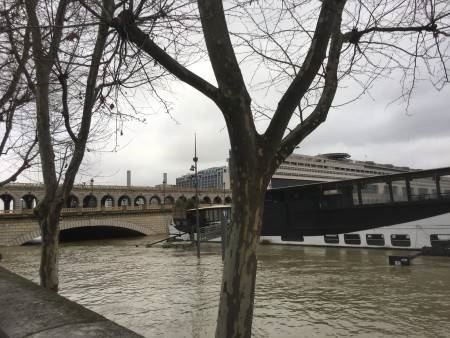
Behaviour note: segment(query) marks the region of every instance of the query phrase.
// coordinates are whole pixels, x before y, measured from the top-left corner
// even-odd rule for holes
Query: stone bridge
[[[172,218],[173,210],[171,206],[163,205],[161,206],[144,206],[126,207],[128,206],[105,208],[69,208],[63,209],[60,221],[60,226],[61,234],[70,229],[77,229],[81,231],[87,231],[86,229],[98,228],[101,232],[105,229],[127,229],[128,231],[137,235],[168,235],[168,226]],[[22,212],[8,212],[0,214],[0,246],[8,246],[21,245],[40,236],[40,230],[36,217],[33,215],[32,210],[22,210]]]
[[[164,185],[157,187],[125,186],[83,185],[75,185],[69,199],[66,203],[65,207],[70,208],[79,207],[88,208],[95,208],[99,207],[103,208],[129,206],[147,206],[170,205],[174,204],[179,200],[186,201],[190,199],[195,200],[195,189]],[[0,210],[8,211],[12,210],[17,211],[24,209],[32,209],[44,195],[44,186],[40,184],[13,183],[0,187]],[[231,191],[223,189],[198,189],[199,202],[203,204],[227,204],[231,203]]]

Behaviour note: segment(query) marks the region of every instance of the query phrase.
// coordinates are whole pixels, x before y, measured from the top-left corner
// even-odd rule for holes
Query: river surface
[[[395,252],[384,250],[301,247],[266,245],[259,248],[259,265],[257,277],[253,337],[278,337],[282,338],[321,337],[450,337],[450,258],[417,257],[409,267],[394,267],[387,264],[387,256]],[[61,294],[146,337],[191,338],[214,337],[222,265],[219,245],[211,244],[202,248],[202,257],[198,262],[194,251],[178,249],[146,248],[142,245],[151,241],[151,238],[129,240],[90,241],[62,244],[60,259]],[[2,266],[34,281],[38,282],[39,246],[0,248],[3,255]]]

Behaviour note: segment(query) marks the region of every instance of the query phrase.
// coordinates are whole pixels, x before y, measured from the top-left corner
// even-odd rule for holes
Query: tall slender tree
[[[89,25],[89,13],[85,12],[77,2],[62,0],[50,3],[37,0],[25,1],[25,8],[31,33],[32,54],[35,72],[35,76],[29,85],[32,89],[35,99],[37,120],[36,125],[44,186],[44,197],[38,204],[36,209],[42,236],[42,247],[40,271],[40,280],[43,287],[57,291],[59,282],[58,275],[58,260],[59,221],[61,210],[68,198],[86,149],[95,105],[100,93],[97,81],[108,35],[108,26],[101,21],[95,29],[85,30]],[[70,145],[65,145],[66,149],[70,149],[70,154],[62,182],[59,180],[57,166],[55,162],[55,150],[57,146],[57,129],[55,125],[55,102],[58,98],[52,94],[54,86],[60,86],[62,123],[71,140]],[[70,110],[70,94],[67,84],[68,79],[72,79],[72,83],[76,83],[71,75],[81,75],[75,71],[79,68],[88,69],[81,72],[85,74],[79,81],[86,80],[84,90],[78,94],[79,103],[74,108],[80,108],[82,114]],[[114,10],[106,2],[103,12]],[[75,126],[71,125],[73,116],[77,116]],[[68,22],[77,23],[69,26]],[[72,49],[63,48],[71,45]],[[83,39],[85,33],[87,39]]]
[[[42,248],[40,270],[41,285],[56,292],[59,286],[58,263],[59,221],[62,208],[68,204],[69,197],[86,151],[88,142],[107,140],[111,132],[98,126],[105,126],[111,117],[123,119],[132,118],[140,120],[132,106],[124,104],[130,96],[126,91],[143,84],[149,91],[153,91],[160,79],[164,77],[164,71],[140,71],[146,68],[148,61],[142,61],[139,57],[140,52],[128,47],[122,40],[116,38],[118,33],[107,24],[110,14],[116,9],[114,4],[109,1],[31,0],[23,1],[9,0],[25,13],[25,26],[30,35],[31,68],[33,72],[25,78],[34,98],[36,119],[36,129],[44,187],[44,196],[35,209],[40,225],[42,240]],[[91,11],[87,3],[94,4],[101,9],[97,12]],[[132,109],[129,114],[120,109],[125,106]],[[19,24],[8,28],[13,31],[21,28]]]

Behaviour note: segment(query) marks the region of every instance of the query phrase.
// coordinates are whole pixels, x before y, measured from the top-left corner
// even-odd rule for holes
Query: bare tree
[[[339,81],[345,77],[352,78],[366,88],[376,78],[393,70],[402,70],[412,89],[419,62],[424,63],[432,75],[440,74],[439,84],[447,83],[449,22],[450,14],[448,1],[436,0],[389,1],[385,0],[363,1],[328,0],[318,1],[229,1],[223,4],[221,0],[198,0],[197,4],[206,47],[217,84],[210,83],[179,63],[149,30],[149,23],[166,20],[164,5],[173,8],[192,5],[192,1],[121,1],[114,5],[109,1],[116,11],[108,13],[108,23],[120,33],[120,37],[146,53],[159,65],[215,102],[223,114],[228,130],[231,146],[231,174],[233,198],[233,214],[225,260],[216,337],[251,337],[251,330],[257,261],[256,250],[262,223],[264,193],[275,170],[300,142],[325,121],[337,91]],[[254,109],[245,79],[242,66],[253,68],[245,60],[257,57],[270,71],[269,81],[263,81],[265,88],[276,88],[280,94],[275,105],[269,110]],[[258,132],[254,119],[261,114],[270,118],[266,130]],[[239,28],[230,34],[227,21]],[[301,119],[293,119],[297,113]]]
[[[417,76],[423,65],[437,87],[448,82],[450,12],[448,0],[417,0],[394,2],[385,0],[361,1],[354,0],[292,1],[230,1],[223,4],[221,0],[125,1],[104,0],[48,1],[29,0],[25,2],[31,37],[35,73],[28,85],[36,99],[37,129],[46,194],[37,209],[43,236],[43,250],[41,266],[41,284],[55,291],[58,287],[57,268],[58,224],[60,211],[71,189],[86,148],[95,102],[106,103],[101,89],[122,86],[122,79],[111,68],[121,69],[131,57],[136,57],[147,79],[149,69],[161,67],[212,100],[222,112],[228,130],[231,146],[231,174],[233,198],[233,214],[225,260],[216,337],[250,337],[257,263],[256,250],[262,223],[264,193],[275,170],[300,142],[325,121],[336,94],[339,82],[348,77],[361,84],[363,89],[380,76],[396,70],[404,72],[405,98],[412,94]],[[63,127],[71,139],[70,154],[62,185],[58,185],[55,164],[55,139],[52,134],[56,127],[51,122],[53,85],[61,88],[63,108],[56,130]],[[270,74],[262,87],[279,92],[276,104],[260,110],[252,101],[245,70],[249,59],[258,59]],[[203,39],[217,83],[210,83],[190,70],[182,58],[198,51],[193,49],[200,24],[203,32]],[[81,101],[76,104],[76,95],[70,89],[76,81],[69,81],[78,65],[88,69]],[[67,47],[86,36],[91,38],[79,46],[92,46],[83,57],[87,61],[79,64],[78,49],[68,52]],[[269,117],[266,130],[258,131],[254,120],[260,116]],[[82,107],[80,117],[72,121],[69,102]],[[115,50],[105,53],[109,31],[106,24],[116,31],[111,36]],[[100,64],[105,64],[104,75],[99,75]],[[85,20],[75,13],[83,13]],[[118,60],[114,68],[111,60]],[[115,51],[120,57],[112,57]]]
[[[88,142],[107,142],[117,129],[111,132],[106,127],[111,119],[139,119],[138,113],[128,102],[127,91],[143,84],[152,92],[165,72],[160,69],[156,72],[142,71],[150,61],[138,58],[141,52],[127,46],[123,41],[116,37],[121,34],[107,25],[108,15],[116,9],[110,1],[32,0],[24,2],[12,0],[25,14],[25,19],[22,23],[30,33],[32,66],[33,72],[27,77],[27,85],[34,99],[35,107],[37,137],[45,191],[44,196],[35,209],[41,230],[42,244],[40,271],[41,285],[57,292],[59,283],[58,266],[59,220],[62,208],[68,204],[70,193],[86,152]],[[88,4],[94,4],[101,9],[97,12],[90,10]],[[21,26],[12,26],[9,30],[18,30]],[[129,113],[121,109],[125,106],[131,109]]]
[[[36,208],[42,237],[42,249],[40,271],[41,286],[57,291],[58,287],[58,258],[59,221],[60,213],[65,201],[67,201],[85,152],[90,130],[93,113],[96,109],[95,105],[102,92],[97,82],[108,37],[108,27],[97,20],[92,20],[92,16],[82,8],[78,2],[64,0],[47,2],[36,0],[25,1],[25,6],[31,37],[35,76],[28,82],[35,98],[37,120],[36,124],[43,177],[45,188],[45,195]],[[64,157],[68,161],[60,164],[64,166],[63,178],[59,181],[57,164],[54,159],[58,153],[70,154]],[[69,138],[70,142],[63,142],[60,136],[61,128]],[[105,4],[104,12],[113,10]],[[54,108],[62,106],[61,110]],[[61,88],[55,91],[54,87]],[[72,83],[70,89],[68,83]]]
[[[1,129],[0,150],[0,160],[4,163],[0,186],[15,181],[22,172],[30,167],[37,154],[35,147],[37,140],[35,136],[35,129],[33,124],[29,122],[32,114],[29,108],[32,96],[26,82],[27,68],[27,63],[30,57],[30,30],[24,27],[15,31],[10,29],[15,21],[23,24],[23,15],[16,3],[5,4],[0,10],[0,70],[1,74],[0,91],[0,125]]]

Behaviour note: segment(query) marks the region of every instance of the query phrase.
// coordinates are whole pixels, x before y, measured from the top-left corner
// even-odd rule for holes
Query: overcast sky
[[[321,126],[301,144],[296,153],[312,155],[330,152],[347,152],[356,160],[365,160],[423,169],[446,166],[450,166],[450,113],[449,109],[450,86],[438,91],[425,81],[419,84],[407,111],[405,101],[391,103],[400,93],[399,81],[391,80],[380,80],[372,89],[368,95],[353,103],[330,111],[327,121]],[[78,182],[88,182],[92,176],[98,184],[126,184],[126,170],[132,170],[132,183],[136,185],[156,185],[162,182],[163,173],[167,171],[169,184],[174,184],[176,177],[187,173],[192,163],[194,147],[194,133],[197,133],[197,148],[199,160],[199,170],[215,166],[226,165],[229,143],[224,121],[219,110],[210,101],[194,90],[180,83],[176,83],[173,87],[174,96],[172,118],[162,112],[155,114],[142,103],[136,102],[142,111],[150,113],[145,124],[131,123],[125,126],[124,135],[119,137],[119,145],[123,147],[119,152],[91,153],[87,154],[85,169],[79,177]],[[335,103],[345,100],[351,88],[338,92]],[[210,70],[197,67],[196,71],[211,79]]]

